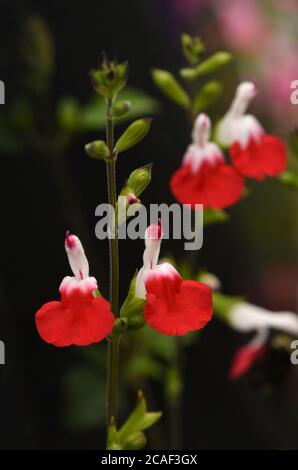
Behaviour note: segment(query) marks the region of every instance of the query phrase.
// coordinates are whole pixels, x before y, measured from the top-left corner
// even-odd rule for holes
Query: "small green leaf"
[[[145,430],[152,426],[153,425],[161,418],[162,414],[162,412],[146,412],[138,424],[139,429],[141,430]]]
[[[232,60],[232,56],[230,53],[226,52],[217,52],[201,63],[197,68],[197,72],[198,76],[204,75],[215,72],[216,71],[227,64]]]
[[[193,106],[193,110],[195,115],[200,112],[206,109],[214,103],[222,92],[222,88],[221,84],[217,81],[210,81],[204,85],[200,91],[195,98]]]
[[[152,119],[147,118],[141,119],[135,121],[129,126],[118,140],[115,146],[115,150],[119,153],[127,150],[135,145],[143,139],[146,135],[151,127]]]
[[[142,430],[139,425],[145,414],[147,409],[146,401],[143,394],[140,390],[138,394],[137,404],[132,412],[125,422],[121,427],[118,432],[120,438],[122,442],[126,440],[130,435]]]
[[[121,442],[125,442],[130,436],[137,432],[142,431],[150,427],[161,418],[162,412],[147,412],[147,406],[146,401],[142,392],[140,391],[138,395],[138,399],[136,407],[126,421],[122,426],[118,432],[119,437]]]
[[[174,102],[180,106],[184,108],[189,108],[190,104],[190,100],[189,97],[185,91],[170,72],[160,69],[154,69],[152,72],[152,77],[154,82],[159,89],[169,98]]]

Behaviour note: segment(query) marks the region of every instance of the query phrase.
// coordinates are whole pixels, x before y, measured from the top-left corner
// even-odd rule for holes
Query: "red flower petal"
[[[193,173],[189,165],[184,165],[173,174],[170,183],[170,187],[173,194],[178,201],[184,204],[191,204],[194,209],[196,204],[203,204],[205,208],[221,209],[234,204],[241,198],[243,192],[244,182],[243,177],[232,167],[220,161],[215,164],[211,165],[207,162],[203,162],[197,172]]]
[[[78,301],[76,306],[72,302],[69,306],[64,302],[50,302],[42,306],[36,314],[36,326],[41,337],[47,342],[56,346],[83,345],[87,345],[98,342],[108,336],[112,329],[115,321],[115,317],[110,311],[110,304],[102,297],[88,299],[85,303]]]
[[[254,347],[256,346],[245,345],[238,350],[235,354],[229,371],[229,377],[231,380],[235,380],[248,371],[252,366],[255,361],[263,355],[266,350],[265,346],[260,346]]]
[[[230,148],[230,154],[233,165],[237,168],[239,172],[246,176],[259,180],[263,180],[267,176],[278,176],[285,168],[287,160],[286,149],[285,145],[282,140],[275,136],[266,134],[263,134],[258,142],[251,138],[247,146],[243,149],[239,143],[240,142],[235,142]]]
[[[144,310],[144,317],[146,321],[152,328],[161,333],[168,335],[184,335],[189,332],[203,328],[207,322],[211,319],[212,313],[212,298],[211,291],[209,287],[201,283],[193,281],[183,281],[179,277],[173,281],[173,278],[160,274],[156,275],[153,271],[145,282],[147,296],[146,297],[147,301]]]

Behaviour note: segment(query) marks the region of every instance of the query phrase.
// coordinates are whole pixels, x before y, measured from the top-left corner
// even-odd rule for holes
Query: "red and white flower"
[[[245,176],[256,179],[261,180],[268,176],[276,176],[282,172],[285,168],[287,160],[286,149],[285,145],[281,139],[273,135],[266,134],[260,123],[253,115],[245,114],[248,106],[257,93],[255,84],[251,82],[243,82],[237,88],[235,96],[229,109],[220,122],[217,129],[217,139],[223,145],[230,146],[230,155],[233,165]]]
[[[93,277],[89,277],[89,265],[81,243],[77,236],[67,233],[65,241],[65,246],[70,266],[74,275],[73,277],[67,276],[62,280],[59,290],[61,294],[61,301],[52,301],[45,304],[36,312],[36,326],[41,337],[47,342],[56,346],[83,345],[99,342],[110,334],[116,319],[110,310],[110,304],[101,296],[96,297],[92,294],[98,288],[96,279]]]
[[[231,166],[226,164],[222,153],[220,149],[216,144],[209,141],[211,125],[209,117],[204,114],[200,114],[196,119],[193,131],[193,143],[188,147],[183,159],[182,166],[173,175],[170,182],[170,187],[173,194],[180,203],[191,204],[194,210],[196,204],[204,204],[204,209],[209,208],[218,209],[227,207],[237,202],[241,197],[243,193],[244,181],[241,175]]]
[[[256,360],[262,356],[266,351],[266,343],[271,329],[276,329],[287,333],[293,336],[298,336],[298,316],[290,312],[271,312],[265,309],[245,302],[241,302],[236,304],[231,310],[229,316],[229,322],[231,326],[239,332],[246,333],[257,331],[252,340],[237,351],[233,359],[229,374],[230,379],[236,379],[248,371]]]
[[[169,263],[158,264],[159,255],[162,233],[160,222],[158,225],[151,225],[147,228],[145,236],[145,249],[143,259],[144,263],[137,276],[136,287],[136,296],[145,299],[144,316],[145,320],[152,328],[161,333],[168,335],[184,335],[189,332],[203,328],[211,318],[212,314],[212,300],[211,289],[203,283],[190,280],[184,281],[174,267]]]

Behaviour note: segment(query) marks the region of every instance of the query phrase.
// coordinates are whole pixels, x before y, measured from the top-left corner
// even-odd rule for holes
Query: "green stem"
[[[107,399],[107,426],[109,427],[112,421],[116,421],[117,401],[117,387],[118,365],[119,336],[109,339],[108,344]],[[109,149],[109,159],[106,163],[107,172],[108,198],[109,203],[115,210],[117,198],[116,187],[116,158],[114,152],[114,138],[113,133],[114,124],[111,112],[112,104],[112,100],[108,98],[107,103],[106,128],[106,135],[107,145]],[[119,274],[119,264],[118,239],[117,226],[115,230],[114,238],[109,237],[109,256],[110,278],[110,303],[112,311],[117,318],[119,314],[118,308]]]

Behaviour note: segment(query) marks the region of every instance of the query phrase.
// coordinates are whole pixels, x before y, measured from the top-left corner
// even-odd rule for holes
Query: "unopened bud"
[[[184,108],[188,108],[190,105],[190,100],[187,94],[171,73],[165,70],[157,69],[152,70],[152,77],[154,82],[159,89],[169,98],[174,102]]]
[[[204,47],[203,43],[199,37],[191,37],[190,35],[186,34],[182,34],[181,39],[183,54],[186,59],[191,65],[195,65],[198,62],[200,54],[204,51]]]
[[[146,188],[149,184],[151,180],[152,166],[152,164],[148,164],[133,171],[130,175],[127,182],[127,186],[130,188],[137,197],[141,195],[141,194]]]
[[[220,83],[216,81],[210,81],[203,86],[200,91],[196,97],[194,101],[193,110],[195,114],[196,114],[207,108],[213,104],[222,92],[222,87]]]
[[[130,111],[131,107],[131,102],[127,100],[125,101],[121,101],[114,104],[112,108],[112,115],[115,117],[121,117],[125,115]]]
[[[149,130],[151,125],[152,119],[147,118],[145,119],[139,119],[135,121],[129,126],[118,140],[115,146],[115,150],[119,153],[127,150],[135,145],[139,142],[145,137]]]
[[[91,142],[85,145],[85,150],[88,155],[92,158],[99,159],[107,159],[109,156],[109,150],[107,146],[104,141],[100,140],[99,140]]]
[[[197,72],[198,76],[205,75],[216,71],[223,66],[224,66],[230,62],[232,58],[232,54],[222,51],[224,52],[218,52],[214,54],[210,57],[201,63],[197,68]]]

